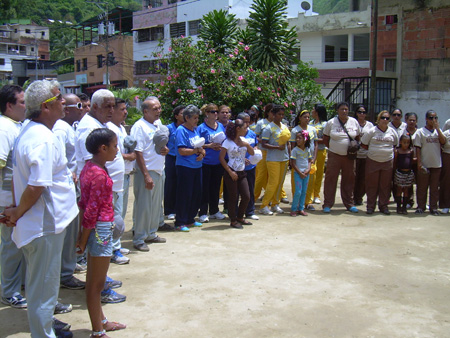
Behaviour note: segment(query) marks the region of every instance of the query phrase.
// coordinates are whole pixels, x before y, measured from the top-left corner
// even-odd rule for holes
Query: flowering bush
[[[313,81],[318,75],[317,71],[302,63],[298,65],[292,76],[288,77],[273,70],[265,71],[253,69],[248,60],[251,47],[240,42],[230,50],[220,54],[203,41],[198,41],[194,46],[192,38],[183,38],[172,39],[171,46],[167,55],[160,51],[154,52],[154,57],[158,58],[169,66],[160,68],[161,81],[157,83],[146,81],[145,85],[151,94],[159,98],[163,109],[163,117],[169,117],[174,107],[181,104],[194,104],[200,107],[205,103],[226,104],[236,113],[247,109],[254,104],[262,106],[270,102],[282,104],[290,110],[302,109],[324,99],[320,93],[320,87]]]

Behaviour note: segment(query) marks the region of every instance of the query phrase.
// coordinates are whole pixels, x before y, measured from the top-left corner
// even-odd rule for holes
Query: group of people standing
[[[111,289],[122,285],[107,276],[109,263],[126,264],[129,250],[122,247],[120,239],[124,226],[131,176],[134,172],[133,246],[137,251],[149,252],[148,244],[165,243],[166,239],[158,236],[157,231],[188,231],[193,227],[200,227],[211,219],[224,220],[228,214],[230,228],[239,229],[257,219],[255,203],[264,192],[258,212],[263,215],[284,214],[280,204],[288,200],[283,185],[290,165],[292,192],[291,217],[306,216],[320,203],[320,191],[324,175],[323,212],[329,213],[334,205],[339,174],[342,201],[348,211],[356,213],[366,194],[366,214],[374,213],[377,203],[380,212],[387,215],[390,196],[394,196],[399,214],[405,214],[413,203],[413,183],[417,182],[417,215],[425,211],[429,189],[429,210],[432,215],[449,212],[450,201],[450,119],[441,132],[436,112],[431,110],[425,113],[426,125],[417,129],[417,114],[407,113],[404,123],[401,109],[379,112],[375,124],[366,120],[365,106],[358,106],[353,117],[349,116],[349,105],[344,102],[336,105],[337,115],[327,121],[327,109],[320,104],[298,113],[291,128],[285,120],[285,106],[268,103],[264,108],[265,117],[259,119],[259,108],[255,106],[231,119],[231,107],[208,104],[200,109],[194,105],[176,107],[173,112],[173,122],[165,127],[161,121],[161,105],[157,97],[147,97],[142,104],[143,117],[133,125],[129,136],[123,126],[127,113],[127,103],[108,90],[98,90],[92,97],[61,94],[57,81],[34,81],[25,92],[19,86],[5,86],[0,91],[0,159],[1,265],[2,302],[16,308],[28,307],[31,336],[70,337],[68,329],[56,329],[54,316],[59,286],[74,289],[86,288],[87,305],[92,325],[92,337],[107,337],[106,332],[127,328],[124,324],[108,321],[101,308],[101,302],[117,303],[127,299]],[[82,255],[88,258],[86,284],[72,276]],[[25,284],[27,300],[21,294],[21,284]],[[224,213],[218,210],[221,198],[224,203]],[[174,226],[165,223],[165,218],[175,221]],[[199,126],[200,114],[205,118]]]

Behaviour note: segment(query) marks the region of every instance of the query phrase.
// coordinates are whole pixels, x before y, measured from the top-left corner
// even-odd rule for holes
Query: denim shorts
[[[87,242],[87,249],[90,255],[96,257],[108,257],[112,256],[113,252],[112,248],[112,244],[113,222],[97,222],[95,229],[92,229]],[[95,235],[98,234],[98,236]]]

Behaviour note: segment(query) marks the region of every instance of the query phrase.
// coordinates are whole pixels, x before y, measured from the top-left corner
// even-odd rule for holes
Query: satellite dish
[[[306,11],[308,11],[311,7],[310,3],[306,1],[302,1],[301,6],[302,9]]]

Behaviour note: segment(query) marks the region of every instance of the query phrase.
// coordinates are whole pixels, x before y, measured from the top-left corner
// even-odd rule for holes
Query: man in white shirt
[[[446,144],[446,138],[440,129],[437,115],[435,111],[431,110],[426,112],[426,126],[417,130],[414,136],[413,142],[416,149],[418,171],[417,176],[417,190],[416,194],[418,207],[415,214],[422,214],[426,207],[428,186],[430,191],[429,194],[430,198],[429,203],[430,214],[435,215],[439,215],[438,207],[439,191],[439,182],[442,163],[441,158],[441,145]]]
[[[0,89],[0,108],[2,115],[0,115],[0,213],[7,207],[13,204],[12,187],[12,177],[13,173],[12,154],[15,141],[20,132],[22,124],[21,121],[25,120],[25,108],[24,91],[20,86],[14,85],[6,85]],[[9,305],[14,308],[26,308],[27,304],[26,299],[20,294],[24,269],[25,263],[22,250],[18,249],[11,237],[13,228],[1,224],[1,242],[0,249],[1,271],[2,303]]]
[[[77,215],[76,197],[71,173],[67,166],[64,148],[52,131],[55,122],[62,117],[64,100],[59,90],[59,82],[43,80],[33,82],[25,92],[26,116],[30,121],[22,130],[16,141],[13,158],[14,202],[18,206],[4,210],[7,220],[7,225],[14,227],[12,238],[18,248],[22,248],[26,262],[27,275],[25,287],[27,294],[29,325],[32,337],[56,337],[51,324],[59,290],[62,246],[66,228]]]
[[[156,97],[149,97],[142,103],[143,117],[134,124],[131,130],[131,135],[137,142],[135,151],[136,155],[137,170],[134,181],[134,188],[135,202],[133,214],[134,224],[134,231],[133,244],[136,249],[143,252],[150,251],[146,243],[165,243],[166,239],[159,237],[156,233],[160,224],[162,211],[162,204],[164,193],[164,182],[165,178],[164,167],[165,156],[170,151],[166,146],[161,150],[161,154],[156,153],[153,141],[154,134],[160,127],[161,104]]]
[[[75,183],[73,188],[76,189],[76,167],[75,144],[75,132],[73,125],[82,118],[82,103],[78,96],[74,94],[64,94],[63,97],[65,101],[64,112],[64,117],[57,121],[53,128],[53,132],[65,148],[65,153],[68,163],[68,167],[72,174]],[[78,217],[76,217],[67,228],[63,246],[61,266],[61,287],[74,290],[85,289],[85,284],[73,275],[77,264],[76,246],[76,242],[78,234]]]

